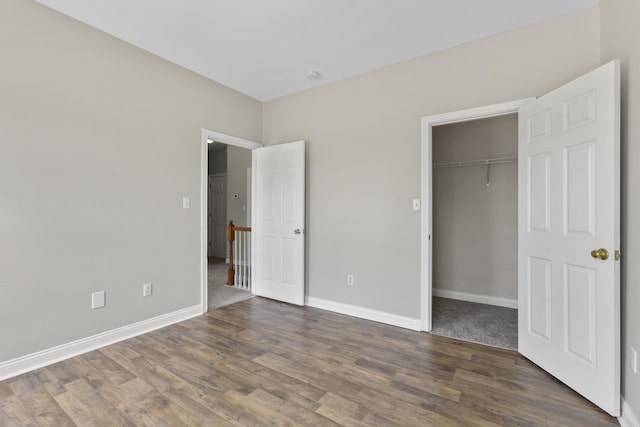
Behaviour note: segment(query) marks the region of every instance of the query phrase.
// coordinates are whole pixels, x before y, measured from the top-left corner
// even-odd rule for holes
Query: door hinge
[[[620,250],[615,250],[614,253],[614,258],[616,261],[620,261],[622,256],[622,255]]]

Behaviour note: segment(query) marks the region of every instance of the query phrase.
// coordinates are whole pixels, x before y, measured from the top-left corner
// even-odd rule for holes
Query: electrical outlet
[[[105,291],[100,291],[96,292],[93,292],[91,296],[91,309],[96,309],[101,308],[105,306]]]
[[[633,347],[630,347],[630,360],[631,368],[634,374],[637,374],[638,372],[637,352]]]
[[[150,283],[145,283],[147,284],[143,284],[143,295],[144,297],[151,296],[152,294],[152,284]]]
[[[348,275],[347,276],[347,285],[352,286],[354,285],[354,276],[350,274]]]

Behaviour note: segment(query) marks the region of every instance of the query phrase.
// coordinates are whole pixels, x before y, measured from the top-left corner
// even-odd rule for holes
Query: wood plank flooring
[[[406,330],[311,308],[296,307],[261,298],[252,298],[187,321],[0,382],[0,426],[274,426],[457,426],[533,425],[556,426],[615,426],[615,420],[514,352]]]

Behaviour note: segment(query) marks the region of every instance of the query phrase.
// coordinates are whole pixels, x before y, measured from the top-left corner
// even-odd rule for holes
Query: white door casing
[[[620,415],[620,263],[615,260],[615,251],[620,248],[619,173],[619,62],[613,61],[521,107],[519,113],[519,277],[518,281],[519,307],[519,352],[612,415]],[[608,260],[594,259],[590,251],[604,247],[609,253]]]
[[[247,188],[246,192],[247,194],[246,203],[245,208],[246,206],[246,220],[248,225],[252,224],[252,202],[253,192],[252,169],[250,166],[247,170]]]
[[[201,264],[200,268],[201,274],[201,312],[205,314],[208,310],[208,239],[209,235],[208,212],[209,197],[208,184],[208,150],[209,142],[218,142],[246,149],[253,150],[263,145],[253,141],[206,129],[202,129],[201,136],[201,183],[200,206],[201,230]],[[254,193],[252,200],[256,197]]]
[[[304,256],[305,242],[304,226],[305,216],[305,141],[300,141],[260,148],[253,151],[254,161],[255,189],[254,222],[252,231],[254,239],[254,287],[257,295],[299,305],[304,305],[305,284]]]
[[[432,331],[432,242],[431,237],[433,233],[432,221],[433,215],[432,166],[433,162],[432,155],[433,136],[432,127],[437,126],[489,118],[509,114],[517,113],[522,105],[528,103],[532,99],[523,99],[514,101],[428,116],[422,118],[422,140],[421,145],[422,169],[422,188],[421,195],[423,202],[421,216],[421,329],[425,331]]]

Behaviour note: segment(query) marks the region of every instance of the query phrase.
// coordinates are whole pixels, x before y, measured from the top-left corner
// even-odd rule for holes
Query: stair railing
[[[229,261],[228,276],[226,285],[247,290],[251,290],[251,227],[244,227],[234,226],[233,221],[229,221],[228,227],[229,257]]]

